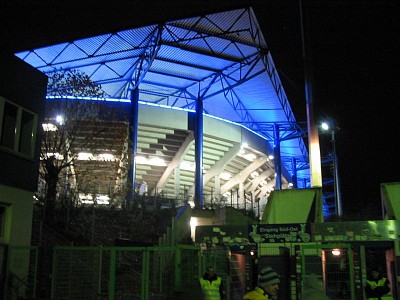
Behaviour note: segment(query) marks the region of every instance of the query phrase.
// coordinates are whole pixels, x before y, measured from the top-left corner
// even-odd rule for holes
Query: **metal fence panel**
[[[115,252],[115,299],[141,299],[142,289],[142,282],[143,278],[142,271],[144,262],[143,257],[143,252],[141,251],[120,250],[116,249]],[[111,265],[113,262],[111,259],[110,261]]]
[[[302,246],[301,254],[302,258],[302,278],[303,286],[308,277],[313,274],[319,279],[325,293],[331,299],[355,299],[353,260],[351,245],[339,245],[341,246],[336,245],[316,245]],[[332,251],[340,247],[341,252],[335,255]]]
[[[99,249],[82,248],[74,251],[70,251],[67,249],[62,249],[56,250],[54,255],[55,257],[53,269],[53,287],[57,287],[53,290],[52,299],[98,299],[101,294],[102,280],[102,268],[103,252]]]
[[[192,296],[198,284],[199,248],[195,246],[176,246],[172,247],[60,247],[55,249],[53,273],[52,299],[133,299],[153,299],[187,299]]]

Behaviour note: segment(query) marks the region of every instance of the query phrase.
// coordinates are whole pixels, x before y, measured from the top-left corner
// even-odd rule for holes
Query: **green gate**
[[[355,293],[353,252],[350,244],[325,244],[323,245],[302,245],[300,248],[300,252],[301,264],[297,266],[296,271],[300,274],[296,277],[301,281],[297,283],[297,294],[303,294],[304,284],[310,276],[312,274],[318,278],[326,294],[331,299],[355,299]]]
[[[165,299],[174,298],[189,299],[198,286],[198,278],[200,270],[200,248],[196,246],[182,245],[167,247],[55,247],[54,252],[52,279],[52,299],[144,299]]]

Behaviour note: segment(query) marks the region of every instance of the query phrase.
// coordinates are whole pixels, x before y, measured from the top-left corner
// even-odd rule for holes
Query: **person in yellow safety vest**
[[[264,300],[277,299],[279,291],[279,287],[280,281],[278,274],[270,267],[264,267],[260,272],[258,276],[258,285],[254,290],[247,293],[243,296],[243,300]]]
[[[372,268],[370,274],[367,278],[367,283],[365,287],[365,289],[366,295],[368,299],[374,299],[381,300],[383,296],[390,292],[390,283],[388,279],[382,276],[379,270],[375,268]]]
[[[199,281],[200,281],[201,288],[203,295],[203,299],[206,300],[220,300],[224,299],[224,290],[223,285],[222,278],[218,276],[216,274],[213,266],[208,266],[207,271]]]

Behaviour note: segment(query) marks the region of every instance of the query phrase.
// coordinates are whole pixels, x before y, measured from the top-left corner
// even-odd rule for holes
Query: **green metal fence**
[[[303,245],[301,248],[302,272],[301,276],[303,284],[312,273],[319,279],[325,293],[332,299],[355,299],[353,252],[349,244],[326,244],[322,245]],[[336,249],[337,253],[334,252]],[[301,293],[300,289],[298,292]]]
[[[198,287],[198,279],[201,263],[200,248],[196,246],[179,245],[168,247],[55,247],[54,252],[52,278],[52,299],[168,299],[193,299],[193,293],[199,294]]]

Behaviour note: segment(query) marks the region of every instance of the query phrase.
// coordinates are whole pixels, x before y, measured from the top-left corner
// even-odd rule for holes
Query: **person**
[[[243,300],[263,300],[276,299],[278,295],[279,289],[280,280],[278,274],[270,267],[263,267],[259,273],[258,278],[258,283],[254,290],[247,293],[243,296]]]
[[[341,299],[345,299],[349,298],[350,294],[349,277],[349,273],[347,259],[344,257],[340,259],[339,264],[336,271],[336,274],[338,282],[338,292],[336,296],[337,298]]]
[[[207,273],[206,271],[201,279],[200,277],[200,283],[203,296],[203,300],[219,300],[223,299],[224,293],[222,278],[220,277],[216,274],[213,266],[208,266],[207,269]]]
[[[304,286],[302,295],[302,299],[309,300],[329,300],[330,298],[324,293],[321,280],[319,280],[316,274],[312,273],[307,278],[304,283]]]
[[[140,197],[139,198],[139,203],[140,208],[145,209],[145,197],[147,196],[148,186],[147,188],[147,183],[145,181],[141,181],[143,182],[139,185],[138,193]]]
[[[148,189],[147,184],[144,180],[140,185],[139,188],[139,195],[142,196],[146,196],[147,194]]]
[[[372,268],[368,277],[367,278],[367,282],[365,288],[366,295],[368,299],[377,299],[379,300],[390,291],[390,283],[388,279],[381,275],[380,271],[376,268]]]

